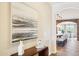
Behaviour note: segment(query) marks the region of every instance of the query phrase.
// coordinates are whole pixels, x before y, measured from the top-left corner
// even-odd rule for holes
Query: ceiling
[[[56,2],[54,3],[53,3],[55,14],[59,14],[62,18],[63,19],[78,19],[79,17],[79,2]]]

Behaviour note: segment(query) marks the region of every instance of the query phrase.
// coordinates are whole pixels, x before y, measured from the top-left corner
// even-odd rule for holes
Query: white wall
[[[0,25],[0,55],[11,55],[13,53],[17,52],[17,49],[18,43],[12,44],[11,40],[12,42],[11,35],[11,7],[10,3],[0,3],[0,20],[1,18]],[[33,40],[29,40],[23,43],[26,43],[24,44],[24,48],[29,48],[36,45],[36,42],[34,38]],[[35,16],[37,17],[37,14],[31,13],[33,14],[29,13],[32,15],[30,16],[34,16],[32,17],[36,19]],[[30,9],[28,10],[30,11]]]
[[[53,53],[53,54],[57,52],[56,49],[56,19],[53,17],[55,17],[54,10],[55,12],[54,7],[54,6],[49,3],[33,3],[35,4],[27,3],[30,4],[32,7],[33,5],[36,9],[36,11],[37,9],[40,14],[39,17],[40,22],[38,23],[40,24],[39,27],[39,32],[40,36],[39,34],[40,38],[39,39],[43,40],[43,44],[46,40],[46,43],[44,44],[48,45],[49,49],[49,55]]]
[[[52,2],[52,30],[51,28],[52,35],[52,39],[51,44],[53,47],[51,49],[52,53],[55,54],[57,53],[56,42],[56,11],[55,13],[56,9],[55,7]]]
[[[46,45],[49,46],[50,54],[54,52],[55,54],[56,46],[53,46],[57,43],[51,41],[55,40],[53,39],[57,39],[54,37],[56,35],[54,34],[53,34],[54,36],[52,37],[51,38],[52,35],[50,34],[54,33],[56,32],[54,31],[51,33],[51,32],[55,27],[52,28],[52,25],[54,26],[55,23],[53,19],[53,24],[52,23],[52,14],[51,16],[52,12],[51,14],[52,11],[51,6],[47,3],[25,3],[26,5],[36,10],[37,12],[38,13],[31,16],[37,16],[38,14],[38,19],[36,20],[40,21],[38,23],[38,28],[39,26],[38,31],[39,37],[38,35],[38,40],[41,39],[44,44],[44,41]],[[10,21],[11,21],[10,16],[10,4],[8,3],[0,3],[0,20],[1,18],[0,25],[0,29],[1,27],[0,32],[0,55],[9,55],[13,53],[17,52],[17,46],[19,45],[13,44],[15,45],[10,45],[11,43],[11,36],[10,38],[11,35],[10,30],[11,32],[10,28],[11,30],[10,25],[11,24]],[[29,48],[35,45],[36,45],[36,41],[34,39],[33,41],[31,40],[27,42],[26,43],[24,46],[24,48]],[[48,43],[51,42],[50,44]]]
[[[7,51],[6,51],[8,47],[7,48],[8,44],[7,44],[9,40],[9,26],[8,28],[9,22],[9,17],[10,13],[9,10],[10,12],[9,7],[10,7],[8,3],[0,3],[0,55],[7,55]]]

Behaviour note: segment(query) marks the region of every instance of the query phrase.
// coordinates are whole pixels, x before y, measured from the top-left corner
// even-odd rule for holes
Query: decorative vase
[[[38,40],[37,43],[36,48],[44,48],[44,44],[43,44],[42,40]]]
[[[20,40],[20,43],[18,47],[18,55],[21,56],[24,54],[24,49],[23,48],[24,44],[23,46],[23,41]]]

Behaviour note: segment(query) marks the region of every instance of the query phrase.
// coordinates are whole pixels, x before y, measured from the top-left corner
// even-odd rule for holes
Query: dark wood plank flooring
[[[79,40],[78,42],[76,38],[70,38],[69,40],[68,38],[67,44],[63,47],[57,47],[57,56],[79,56]]]

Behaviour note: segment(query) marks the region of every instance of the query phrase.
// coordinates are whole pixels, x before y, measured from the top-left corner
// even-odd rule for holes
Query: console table
[[[38,56],[48,56],[48,47],[40,48],[36,48],[35,46],[33,47],[32,47],[28,49],[24,50],[24,52],[23,56],[35,56],[33,55],[38,54]],[[18,53],[15,53],[10,56],[18,56]]]

